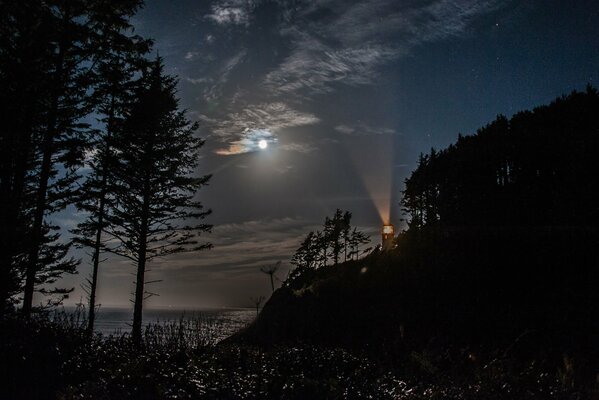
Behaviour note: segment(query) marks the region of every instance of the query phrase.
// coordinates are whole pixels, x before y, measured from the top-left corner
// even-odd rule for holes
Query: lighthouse
[[[382,233],[382,250],[384,251],[391,250],[393,247],[394,233],[394,229],[393,225],[389,224],[383,226]]]

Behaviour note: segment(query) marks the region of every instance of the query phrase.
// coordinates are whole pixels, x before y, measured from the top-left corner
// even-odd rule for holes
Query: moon
[[[263,140],[260,140],[258,144],[259,148],[263,150],[267,148],[268,146],[268,142],[266,140],[262,139]]]

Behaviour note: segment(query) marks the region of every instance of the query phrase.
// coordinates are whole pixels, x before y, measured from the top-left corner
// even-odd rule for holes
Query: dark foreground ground
[[[493,349],[439,348],[434,347],[400,356],[372,356],[360,351],[310,345],[280,346],[268,348],[237,344],[214,345],[207,331],[188,331],[189,325],[175,324],[166,329],[147,329],[142,347],[136,348],[127,337],[90,338],[71,321],[63,320],[56,324],[41,320],[25,322],[15,317],[7,317],[0,324],[0,375],[3,380],[0,391],[0,399],[319,399],[592,399],[594,387],[576,381],[572,360],[564,359],[560,369],[541,360],[523,361],[513,356],[510,348]]]

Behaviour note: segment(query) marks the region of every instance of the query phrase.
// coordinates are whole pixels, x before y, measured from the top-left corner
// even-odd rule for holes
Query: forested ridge
[[[563,367],[564,357],[576,358],[577,372],[591,381],[599,349],[593,339],[599,331],[598,269],[597,180],[599,173],[599,97],[596,90],[590,87],[584,92],[575,92],[557,99],[549,105],[518,113],[509,119],[501,116],[471,136],[461,136],[448,148],[421,156],[418,166],[406,181],[402,203],[409,225],[396,239],[396,247],[390,251],[374,251],[362,259],[329,266],[307,269],[274,293],[255,324],[237,339],[254,343],[313,343],[362,349],[367,348],[383,357],[407,357],[414,351],[446,352],[470,350],[479,354],[504,354],[522,361]]]
[[[597,227],[599,220],[599,156],[599,97],[596,89],[589,86],[585,92],[575,92],[557,99],[548,105],[517,113],[510,119],[500,116],[471,136],[459,136],[456,143],[441,151],[431,150],[427,155],[421,155],[417,168],[406,181],[402,204],[410,219],[410,228],[429,226],[526,226]]]

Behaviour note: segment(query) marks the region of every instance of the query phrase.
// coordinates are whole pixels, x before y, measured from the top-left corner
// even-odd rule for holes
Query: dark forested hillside
[[[511,119],[501,116],[472,136],[459,136],[456,143],[441,151],[432,150],[428,155],[422,155],[418,167],[407,180],[402,204],[411,218],[410,227],[416,227],[436,225],[449,226],[476,225],[491,226],[597,226],[599,218],[599,96],[596,90],[590,87],[584,92],[576,92],[557,99],[549,105],[516,114]]]
[[[585,93],[575,93],[529,112],[522,112],[509,119],[501,117],[472,136],[462,137],[448,148],[422,157],[419,166],[407,180],[403,205],[409,217],[409,228],[398,236],[396,249],[385,252],[375,251],[363,259],[332,266],[308,269],[275,293],[256,322],[240,339],[263,343],[303,342],[370,349],[386,356],[395,356],[425,349],[444,352],[449,349],[480,348],[563,366],[564,355],[578,357],[578,372],[591,378],[598,349],[594,339],[599,331],[599,267],[598,192],[599,162],[599,95],[590,87]]]

